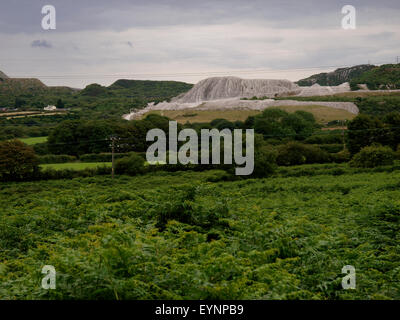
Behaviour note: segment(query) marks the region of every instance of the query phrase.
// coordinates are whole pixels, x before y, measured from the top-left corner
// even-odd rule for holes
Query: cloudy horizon
[[[159,80],[175,80],[193,83],[210,76],[238,76],[244,78],[267,78],[297,80],[315,73],[330,71],[338,67],[369,63],[373,64],[394,63],[400,54],[400,3],[396,1],[288,1],[245,1],[231,0],[194,2],[181,0],[144,2],[123,0],[109,1],[101,0],[63,1],[59,0],[37,1],[20,0],[8,1],[0,0],[0,39],[2,46],[0,53],[0,70],[11,77],[36,77],[48,85],[63,85],[80,88],[94,82],[104,85],[109,85],[119,78]],[[356,30],[344,30],[341,26],[342,15],[341,8],[348,3],[357,9]],[[57,30],[42,30],[42,6],[49,4],[56,8]]]

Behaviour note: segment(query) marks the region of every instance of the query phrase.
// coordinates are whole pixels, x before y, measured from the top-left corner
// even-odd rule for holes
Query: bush
[[[13,140],[9,141],[0,142],[0,180],[7,181],[22,180],[31,179],[38,173],[39,169],[38,165],[39,163],[38,159],[33,149],[25,144],[19,140]]]
[[[77,160],[78,159],[74,156],[66,155],[45,155],[43,156],[39,156],[38,158],[40,163],[43,164],[62,163],[72,162]]]
[[[379,166],[388,165],[392,165],[395,157],[395,154],[391,148],[386,146],[380,146],[375,145],[362,148],[360,152],[353,156],[352,160],[350,162],[350,166],[354,167],[363,168],[371,168]]]
[[[46,155],[50,153],[48,149],[48,145],[46,141],[45,143],[38,143],[34,145],[33,144],[33,148],[36,154],[39,155]]]
[[[264,177],[268,176],[272,174],[276,171],[277,167],[276,159],[278,155],[276,151],[270,147],[264,146],[255,150],[254,157],[254,170],[251,176],[254,177]]]
[[[64,169],[60,170],[56,170],[52,168],[47,168],[40,171],[36,178],[40,180],[47,180],[68,179],[72,179],[80,177],[90,177],[98,175],[107,175],[111,174],[111,167],[101,166],[96,168],[87,168],[83,170]]]
[[[308,138],[304,140],[304,143],[309,144],[342,144],[343,140],[342,135],[340,134],[334,133],[331,133],[327,134],[319,134],[313,135]]]
[[[335,154],[343,150],[343,144],[324,144],[317,146],[324,151],[329,152],[327,153]]]
[[[95,153],[91,154],[86,154],[79,156],[79,160],[82,162],[111,162],[112,160],[112,153]],[[125,157],[129,157],[132,153],[133,152],[128,152],[126,153],[115,153],[114,155],[114,159],[120,159]],[[145,156],[141,153],[136,153],[140,155],[145,159]]]
[[[333,154],[331,154],[331,158],[333,162],[338,163],[342,163],[350,161],[351,157],[351,155],[350,153],[347,149]]]
[[[123,174],[132,175],[132,176],[144,173],[145,171],[144,162],[146,161],[141,156],[135,153],[134,153],[128,157],[125,157],[116,161],[115,166],[115,170],[117,174]]]
[[[308,164],[319,163],[325,163],[330,162],[330,157],[328,153],[324,151],[317,147],[309,145],[305,145],[297,142],[290,142],[285,145],[279,147],[278,152],[277,161],[278,165],[288,166],[293,165],[298,165],[306,163]]]

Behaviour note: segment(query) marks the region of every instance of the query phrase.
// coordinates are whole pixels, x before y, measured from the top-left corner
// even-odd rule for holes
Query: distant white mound
[[[198,83],[190,90],[186,93],[176,98],[171,102],[186,103],[192,103],[215,100],[233,98],[239,98],[264,97],[264,96],[271,97],[275,96],[277,94],[281,95],[286,94],[295,94],[301,91],[299,86],[288,80],[253,79],[243,79],[236,77],[213,77],[202,80]]]
[[[348,92],[350,91],[350,86],[348,82],[347,82],[337,86],[322,86],[318,84],[315,84],[309,87],[301,87],[301,92],[297,95],[300,96],[314,96],[331,95],[339,93]]]
[[[322,86],[315,84],[310,87],[300,87],[296,84],[288,80],[250,79],[243,79],[235,77],[215,77],[205,79],[196,84],[191,90],[174,98],[169,102],[153,103],[149,103],[146,108],[132,112],[123,116],[124,119],[129,120],[137,118],[150,111],[157,110],[177,110],[190,109],[194,108],[204,110],[235,109],[241,109],[262,110],[269,107],[274,107],[288,105],[316,105],[325,106],[337,109],[342,109],[358,115],[359,110],[355,104],[350,102],[329,102],[307,101],[284,100],[264,99],[266,97],[271,98],[289,96],[313,96],[330,95],[338,93],[351,91],[348,82],[337,86]],[[245,98],[255,97],[264,98],[261,100],[241,100]]]

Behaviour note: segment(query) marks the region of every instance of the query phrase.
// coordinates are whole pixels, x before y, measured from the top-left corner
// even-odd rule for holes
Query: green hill
[[[350,82],[354,78],[358,77],[365,72],[376,67],[372,65],[358,65],[352,67],[335,69],[335,71],[327,73],[322,73],[316,74],[304,79],[299,80],[297,83],[300,86],[311,86],[316,83],[323,86],[336,86],[341,84],[345,82]]]
[[[96,97],[117,97],[134,98],[158,101],[169,99],[191,89],[193,85],[188,83],[173,81],[162,81],[140,80],[128,80],[122,79],[118,80],[108,87],[102,86],[98,84],[91,84],[85,87],[80,93],[81,96]]]
[[[160,98],[170,97],[171,98],[178,95],[191,89],[193,85],[188,83],[173,81],[162,81],[140,80],[131,80],[121,79],[118,80],[110,86],[108,88],[114,92],[124,94],[128,93],[130,95],[147,99],[152,99],[157,100]]]
[[[352,79],[350,83],[352,89],[357,89],[359,84],[366,84],[369,90],[373,90],[384,89],[382,90],[391,89],[400,89],[400,64],[386,64],[381,66],[377,67],[363,73],[357,77]]]
[[[25,78],[27,79],[19,78],[4,78],[0,83],[0,93],[16,95],[42,92],[46,91],[47,86],[43,84],[40,80],[31,78],[31,79]]]

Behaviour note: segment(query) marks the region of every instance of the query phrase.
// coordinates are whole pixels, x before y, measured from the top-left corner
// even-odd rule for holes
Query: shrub
[[[304,164],[306,162],[306,158],[304,154],[304,145],[299,143],[293,142],[291,142],[278,148],[277,164],[285,166],[296,165]]]
[[[97,153],[92,154],[86,154],[79,156],[79,160],[82,162],[111,162],[112,160],[112,153]],[[132,153],[133,152],[127,152],[125,153],[115,153],[114,155],[114,159],[120,159],[125,157],[129,157]],[[141,156],[145,159],[145,153],[136,153]]]
[[[0,142],[0,180],[7,181],[20,180],[24,180],[32,178],[37,174],[39,170],[38,166],[39,162],[37,157],[33,149],[25,144],[19,140],[12,140],[10,141]]]
[[[328,152],[329,153],[334,154],[339,152],[343,150],[343,144],[324,144],[317,146],[324,151]]]
[[[311,144],[342,144],[343,139],[341,134],[334,133],[330,133],[328,134],[319,134],[313,135],[308,138],[304,140],[304,143]]]
[[[353,156],[352,160],[350,162],[350,166],[354,167],[363,168],[372,168],[374,167],[393,164],[395,156],[394,152],[391,148],[386,146],[381,146],[373,145],[366,147],[362,148],[360,152]]]
[[[76,161],[78,159],[74,156],[66,155],[44,155],[38,157],[40,163],[43,164],[60,163],[64,163]]]
[[[278,154],[275,150],[270,147],[264,146],[255,150],[254,157],[254,170],[251,176],[254,177],[264,177],[268,176],[272,174],[276,171],[277,167],[276,159]]]
[[[330,162],[330,157],[328,153],[324,151],[317,147],[309,145],[305,145],[297,142],[290,142],[285,145],[280,146],[278,149],[277,164],[285,166],[298,165],[306,163],[310,164],[315,163],[323,163]]]
[[[141,156],[135,153],[134,153],[128,157],[123,158],[116,161],[115,166],[115,170],[117,174],[121,174],[136,175],[144,173],[145,171],[144,162],[146,161]]]
[[[331,158],[333,162],[338,163],[342,163],[350,161],[351,157],[351,156],[350,152],[346,149],[339,152],[332,154],[331,153]]]
[[[48,149],[48,145],[46,141],[45,143],[38,143],[34,145],[33,144],[33,148],[36,154],[39,155],[46,155],[50,153]]]

